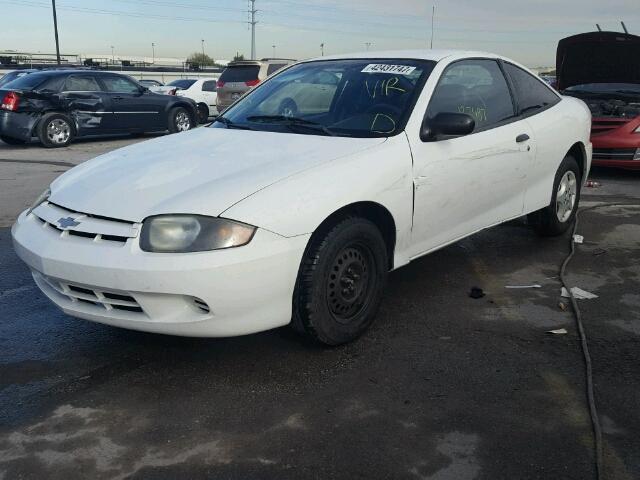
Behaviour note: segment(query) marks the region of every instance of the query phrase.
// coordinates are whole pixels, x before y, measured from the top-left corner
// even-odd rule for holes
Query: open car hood
[[[557,50],[556,66],[557,76],[557,86],[560,91],[576,85],[595,83],[640,83],[640,36],[615,32],[591,32],[573,36],[560,40]]]

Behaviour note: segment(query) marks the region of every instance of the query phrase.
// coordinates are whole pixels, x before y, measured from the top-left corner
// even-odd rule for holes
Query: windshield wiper
[[[246,125],[242,125],[236,124],[229,119],[225,117],[221,116],[217,116],[213,123],[218,122],[219,122],[225,125],[227,129],[234,129],[253,130],[252,128]]]
[[[286,126],[292,128],[300,127],[309,128],[315,131],[320,131],[329,136],[335,136],[338,134],[320,123],[296,117],[289,117],[282,115],[257,115],[247,117],[247,121],[255,122],[276,123],[285,125]]]
[[[534,105],[529,106],[521,110],[520,113],[521,114],[531,110],[536,110],[541,109],[547,106],[549,104],[547,103],[541,105],[540,104]]]

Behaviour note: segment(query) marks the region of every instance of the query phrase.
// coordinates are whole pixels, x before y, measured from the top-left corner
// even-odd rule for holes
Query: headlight
[[[28,214],[32,213],[33,210],[43,203],[48,200],[51,194],[51,193],[50,189],[48,189],[42,193],[34,202],[29,209],[27,213]]]
[[[143,224],[140,244],[142,251],[162,253],[182,253],[207,251],[237,247],[248,244],[252,239],[256,231],[256,227],[225,219],[194,215],[163,215],[147,218]]]

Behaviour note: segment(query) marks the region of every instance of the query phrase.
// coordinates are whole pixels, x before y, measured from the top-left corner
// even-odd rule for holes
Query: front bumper
[[[45,224],[34,215],[23,212],[12,228],[14,247],[18,255],[31,269],[36,283],[47,297],[69,315],[114,326],[143,331],[182,336],[221,337],[244,335],[283,326],[291,321],[292,297],[299,266],[309,236],[286,238],[264,230],[258,230],[250,245],[233,249],[187,254],[159,254],[140,251],[137,238],[130,238],[126,243],[102,242],[65,234]]]

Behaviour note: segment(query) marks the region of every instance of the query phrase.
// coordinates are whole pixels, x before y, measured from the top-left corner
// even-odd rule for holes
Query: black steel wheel
[[[370,273],[375,267],[375,262],[372,254],[368,247],[364,245],[355,244],[346,247],[336,256],[330,270],[329,277],[326,283],[328,307],[337,322],[348,323],[364,309],[371,299],[374,284],[371,280]]]
[[[383,237],[376,225],[364,218],[348,216],[336,221],[333,225],[314,234],[302,260],[294,294],[292,327],[309,338],[324,345],[334,346],[350,342],[361,336],[373,322],[380,304],[388,270],[387,248]]]

